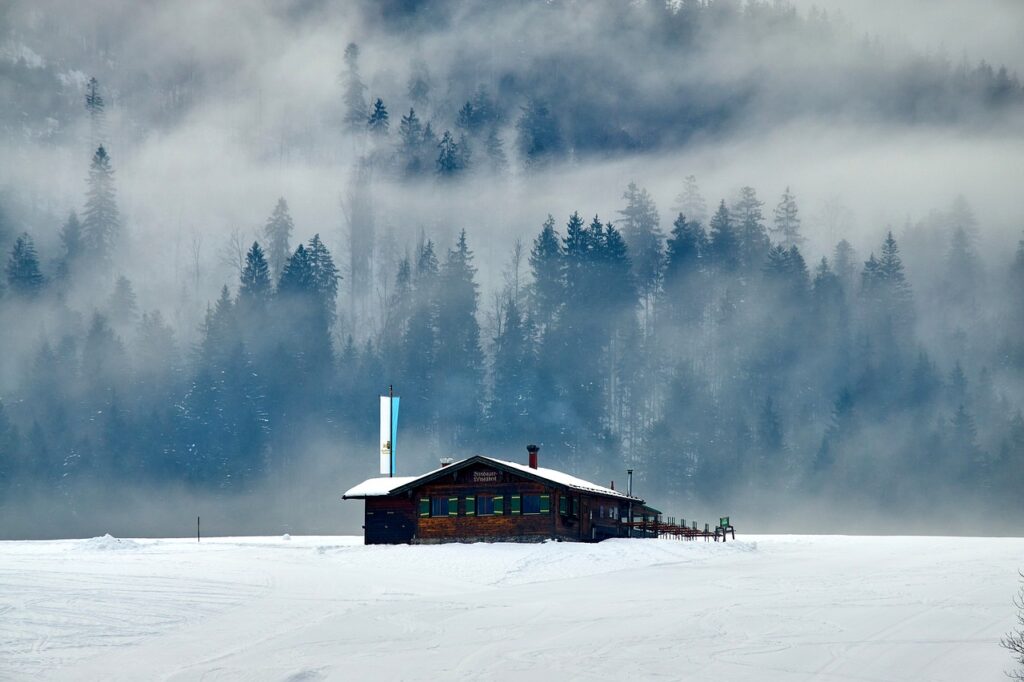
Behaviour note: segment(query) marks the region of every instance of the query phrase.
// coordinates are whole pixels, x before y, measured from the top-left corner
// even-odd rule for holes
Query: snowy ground
[[[363,547],[359,538],[327,537],[178,540],[82,540],[0,543],[0,679],[208,680],[441,679],[931,680],[999,680],[1011,659],[997,641],[1011,626],[1018,568],[1024,568],[1024,539],[1002,539],[761,536],[723,544],[641,540],[580,544]]]

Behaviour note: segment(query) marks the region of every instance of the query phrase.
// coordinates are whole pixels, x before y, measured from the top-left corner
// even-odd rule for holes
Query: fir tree
[[[843,286],[845,291],[852,293],[855,289],[855,284],[857,256],[853,248],[847,240],[843,239],[836,244],[833,254],[833,267],[836,274]]]
[[[288,294],[305,293],[313,291],[313,272],[308,253],[304,245],[299,244],[295,251],[288,259],[279,279],[277,289],[282,294]]]
[[[687,220],[681,212],[673,223],[673,228],[667,243],[663,277],[664,305],[667,309],[671,321],[676,322],[695,319],[703,307],[704,295],[702,284],[698,278],[702,272],[702,263],[708,248],[707,237],[703,227],[699,222]]]
[[[409,114],[401,117],[399,131],[399,148],[398,152],[403,173],[407,176],[418,175],[423,169],[422,146],[423,138],[423,128],[419,118],[416,114],[414,109],[410,107]]]
[[[115,196],[114,175],[109,156],[101,144],[94,154],[89,172],[87,198],[82,228],[85,251],[94,262],[106,264],[111,260],[121,228],[121,222]]]
[[[464,133],[460,135],[457,145],[457,161],[458,171],[463,172],[469,170],[472,164],[472,150],[470,142],[466,134]]]
[[[564,255],[553,217],[549,215],[545,221],[541,231],[534,240],[529,257],[532,276],[532,282],[529,293],[533,318],[542,330],[549,326],[554,320],[564,299]]]
[[[480,343],[480,329],[476,319],[479,294],[472,251],[469,249],[465,229],[460,234],[454,249],[449,250],[440,277],[437,310],[437,389],[435,394],[445,407],[440,413],[443,434],[454,444],[462,443],[466,433],[471,433],[481,411],[483,371],[483,355]]]
[[[90,121],[90,148],[95,149],[104,142],[105,130],[105,102],[99,91],[99,85],[96,77],[91,77],[86,86],[85,105]]]
[[[688,216],[690,220],[703,224],[707,221],[708,215],[706,202],[699,189],[695,175],[690,175],[685,178],[683,190],[678,194],[672,207],[673,212]]]
[[[500,330],[494,341],[493,366],[493,397],[489,410],[491,422],[502,432],[513,433],[521,431],[529,427],[531,408],[534,401],[534,387],[531,375],[534,360],[527,325],[514,298],[510,295],[505,302]]]
[[[412,102],[421,106],[427,105],[430,91],[430,78],[421,62],[416,64],[410,77],[407,83],[407,94]]]
[[[707,237],[703,227],[699,222],[687,219],[681,212],[674,221],[672,230],[666,245],[666,259],[664,269],[665,287],[669,288],[671,282],[683,281],[697,270],[707,248]]]
[[[733,209],[731,214],[735,222],[739,246],[739,257],[741,265],[748,270],[756,270],[760,268],[770,245],[762,211],[763,203],[757,198],[755,190],[751,187],[745,186],[740,189],[740,197]]]
[[[461,129],[467,132],[472,133],[476,132],[478,126],[478,122],[474,112],[472,103],[468,100],[459,111],[456,118],[456,126]]]
[[[557,119],[543,101],[531,98],[522,110],[522,114],[516,124],[518,134],[517,143],[520,156],[526,168],[532,170],[540,169],[563,158],[565,149]]]
[[[657,288],[661,273],[663,236],[659,228],[660,221],[656,207],[648,192],[631,182],[628,186],[623,196],[627,203],[626,207],[618,213],[624,217],[618,222],[629,249],[637,284],[642,296],[649,297]]]
[[[40,269],[39,261],[33,241],[27,233],[23,233],[16,240],[13,247],[6,267],[7,281],[8,286],[13,294],[29,298],[37,297],[43,289],[45,281]]]
[[[273,288],[270,270],[263,251],[258,242],[254,241],[247,253],[243,270],[241,274],[238,297],[240,307],[247,310],[264,308],[269,301]]]
[[[349,43],[345,49],[344,58],[346,70],[342,77],[344,90],[345,124],[349,131],[359,131],[364,130],[367,122],[368,108],[365,97],[366,87],[361,79],[358,62],[359,56],[359,46],[354,43]]]
[[[712,263],[721,270],[726,272],[734,270],[738,267],[740,260],[740,244],[729,212],[723,199],[710,222],[709,254]]]
[[[310,269],[311,285],[330,320],[333,322],[338,289],[338,283],[341,277],[329,251],[320,239],[319,234],[315,234],[308,244],[307,251]]]
[[[263,229],[263,233],[268,245],[267,256],[272,274],[275,280],[281,278],[285,265],[289,258],[290,250],[289,242],[294,228],[294,224],[286,201],[282,196],[278,201],[272,213],[267,220]]]
[[[772,230],[777,240],[787,249],[793,246],[800,247],[806,241],[799,232],[801,223],[795,198],[787,186],[781,199],[774,211],[774,222]]]
[[[450,178],[455,176],[461,169],[461,159],[459,146],[453,138],[450,132],[446,130],[438,146],[439,152],[436,162],[436,173],[443,178]]]
[[[110,298],[108,306],[110,313],[110,319],[116,324],[123,325],[134,324],[138,316],[137,298],[130,280],[123,275],[118,277],[114,290]]]
[[[383,137],[387,135],[389,131],[389,115],[386,107],[381,99],[378,97],[374,103],[373,108],[367,120],[367,125],[370,132],[379,137]]]
[[[82,228],[77,216],[76,212],[72,211],[61,230],[60,237],[62,252],[57,268],[57,274],[58,278],[65,281],[73,278],[77,271],[84,247],[83,242]]]
[[[488,161],[489,169],[493,174],[500,175],[506,173],[508,166],[508,160],[504,148],[504,144],[500,136],[496,127],[492,127],[489,132],[485,142],[485,148],[486,156]]]

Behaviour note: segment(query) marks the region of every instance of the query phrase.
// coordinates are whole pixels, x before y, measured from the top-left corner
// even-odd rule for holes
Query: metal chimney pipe
[[[628,480],[627,485],[627,495],[632,496],[633,469],[627,469]]]
[[[529,456],[529,467],[533,469],[538,469],[538,455],[539,447],[534,444],[529,444],[527,448]]]

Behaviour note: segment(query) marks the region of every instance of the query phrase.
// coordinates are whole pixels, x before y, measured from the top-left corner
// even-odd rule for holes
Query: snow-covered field
[[[1018,568],[1024,568],[1024,539],[760,536],[726,544],[614,539],[594,546],[570,543],[363,547],[360,538],[328,537],[138,540],[98,539],[0,543],[0,679],[149,680],[487,679],[888,680],[999,680],[1011,659],[997,642],[1013,623]]]

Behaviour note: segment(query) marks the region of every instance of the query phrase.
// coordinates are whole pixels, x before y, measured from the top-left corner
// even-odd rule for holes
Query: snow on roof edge
[[[482,455],[475,455],[417,476],[393,477],[379,477],[368,479],[351,488],[342,495],[342,499],[363,499],[367,497],[387,496],[397,489],[433,475],[443,470],[458,466],[470,459],[477,458],[485,460],[535,476],[575,489],[628,500],[643,502],[642,498],[628,495],[620,491],[605,487],[560,471],[543,467],[533,469],[527,465]]]

